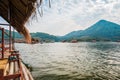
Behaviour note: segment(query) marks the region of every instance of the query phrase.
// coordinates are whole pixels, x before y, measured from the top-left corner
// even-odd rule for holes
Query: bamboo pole
[[[11,7],[10,2],[11,4],[10,0],[8,0],[8,6],[9,4],[8,11],[8,19],[10,24],[9,27],[9,51],[11,51],[12,47],[11,49],[12,44],[11,43],[12,41],[11,36],[12,38],[11,33]]]
[[[18,63],[19,62],[15,61],[15,73],[18,73],[19,69]]]
[[[14,74],[14,62],[10,62],[10,68],[9,73],[10,75]]]
[[[21,65],[22,69],[25,79],[26,80],[30,80],[27,73],[23,63],[21,61]]]
[[[31,74],[28,69],[27,69],[25,65],[24,64],[24,69],[25,67],[26,71],[28,74],[30,78],[30,80],[34,80]],[[23,64],[23,63],[22,62],[22,64]]]
[[[8,62],[4,71],[4,76],[8,75],[9,71],[9,64]]]
[[[2,60],[4,57],[4,28],[2,28]]]

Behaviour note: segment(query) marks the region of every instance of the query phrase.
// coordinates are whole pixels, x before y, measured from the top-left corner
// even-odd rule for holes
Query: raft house
[[[29,19],[31,19],[35,16],[36,10],[41,4],[42,2],[42,0],[0,0],[0,17],[1,17],[8,22],[7,24],[0,22],[0,33],[2,37],[1,36],[0,49],[0,80],[34,80],[30,72],[23,63],[21,58],[20,57],[19,51],[16,50],[14,46],[14,43],[13,34],[11,30],[12,30],[12,27],[17,31],[24,36],[27,43],[31,43],[31,37],[29,32],[25,26],[25,23],[29,21]],[[9,31],[8,34],[5,32],[4,26],[8,26]],[[5,35],[7,34],[9,37],[9,39],[7,43],[5,41]]]

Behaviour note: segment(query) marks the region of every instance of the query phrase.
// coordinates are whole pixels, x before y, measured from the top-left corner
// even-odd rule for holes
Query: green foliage
[[[116,41],[120,40],[120,25],[116,24],[115,23],[104,20],[101,20],[99,21],[90,27],[82,31],[81,30],[77,31],[74,31],[62,37],[63,40],[69,40],[67,41],[74,39],[78,40],[79,41],[89,41],[93,40],[100,41]]]
[[[35,33],[31,33],[31,36],[34,38],[38,38],[42,40],[43,41],[55,41],[55,42],[59,41],[58,37],[54,36],[55,35],[50,35],[46,33],[37,32]]]

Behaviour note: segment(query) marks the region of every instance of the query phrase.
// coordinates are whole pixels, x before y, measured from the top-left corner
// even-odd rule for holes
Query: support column
[[[11,36],[12,38],[11,34],[12,36],[11,31],[11,7],[10,2],[11,4],[10,0],[8,0],[9,4],[8,2],[9,6],[8,11],[8,15],[9,25],[10,23],[9,28],[9,51],[13,50],[12,49],[12,40]]]
[[[4,28],[2,28],[2,60],[4,57]]]
[[[5,74],[3,72],[5,71],[2,69],[0,69],[0,80],[4,80],[3,74]]]

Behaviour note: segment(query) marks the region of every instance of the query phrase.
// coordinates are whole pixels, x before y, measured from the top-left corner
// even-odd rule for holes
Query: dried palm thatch
[[[28,30],[27,29],[24,25],[25,25],[25,24],[28,20],[30,16],[34,13],[35,13],[36,8],[40,6],[42,2],[42,0],[0,0],[0,16],[4,18],[7,22],[11,24],[14,28],[15,29],[20,33],[23,34],[27,42],[31,42],[31,37]]]

